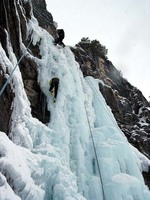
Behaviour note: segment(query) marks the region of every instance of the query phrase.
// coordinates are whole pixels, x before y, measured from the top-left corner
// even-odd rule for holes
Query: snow
[[[21,200],[17,195],[16,196],[7,182],[5,177],[0,173],[0,199],[3,200],[10,199],[11,196],[11,200]]]
[[[38,66],[38,81],[41,88],[47,99],[47,107],[51,114],[51,119],[47,126],[31,116],[30,102],[29,102],[25,92],[19,67],[15,70],[11,83],[11,87],[15,93],[12,109],[12,124],[10,138],[4,133],[0,131],[0,199],[15,200],[47,200],[51,199],[60,200],[97,200],[101,199],[108,200],[150,200],[150,193],[144,182],[142,175],[142,170],[147,171],[150,165],[150,161],[136,149],[131,146],[124,135],[119,128],[111,111],[99,90],[98,85],[101,81],[88,77],[84,78],[76,61],[69,47],[61,48],[63,47],[53,45],[53,38],[44,30],[39,27],[35,19],[33,18],[28,24],[28,31],[32,36],[32,45],[38,43],[40,48],[41,59],[36,58],[29,54],[36,62]],[[0,62],[5,73],[8,71],[11,72],[17,61],[10,44],[9,49],[9,59],[0,44]],[[54,76],[60,77],[60,85],[57,100],[54,105],[52,98],[49,92],[49,81]],[[95,153],[93,145],[95,145]]]

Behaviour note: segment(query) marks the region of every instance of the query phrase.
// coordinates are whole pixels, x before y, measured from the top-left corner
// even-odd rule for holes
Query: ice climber
[[[54,44],[57,45],[58,44],[64,47],[65,47],[64,43],[62,42],[63,38],[64,40],[65,34],[63,29],[58,29],[57,32],[57,37],[55,39]]]
[[[53,102],[56,102],[57,95],[58,91],[59,83],[59,78],[55,77],[51,79],[49,83],[50,84],[50,88],[49,91],[50,91],[53,97]]]

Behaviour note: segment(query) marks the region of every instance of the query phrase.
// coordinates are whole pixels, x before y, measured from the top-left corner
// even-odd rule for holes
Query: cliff
[[[150,143],[149,139],[150,135],[150,107],[149,103],[138,89],[130,84],[115,67],[107,57],[107,49],[97,41],[91,41],[88,39],[83,39],[76,46],[71,48],[76,60],[79,64],[84,76],[91,76],[100,80],[99,84],[99,88],[103,95],[107,103],[110,107],[120,128],[125,134],[131,144],[150,159]],[[41,40],[34,45],[30,43],[32,33],[28,32],[27,24],[32,17],[32,12],[37,19],[40,26],[48,32],[55,38],[56,33],[56,28],[51,14],[46,9],[46,5],[45,0],[20,1],[4,0],[0,2],[0,42],[7,56],[11,60],[9,49],[9,44],[11,44],[13,52],[18,60],[24,54],[24,47],[29,45],[29,54],[25,54],[19,65],[24,86],[27,96],[30,102],[32,116],[38,119],[45,124],[49,122],[51,113],[48,111],[47,106],[46,97],[40,87],[38,79],[38,66],[35,58],[41,59],[40,49],[39,48]],[[13,87],[12,89],[13,81],[13,79],[7,86],[0,98],[0,131],[4,132],[11,138],[10,134],[12,126],[12,120],[13,102],[15,94]],[[10,73],[9,71],[4,71],[3,64],[0,59],[0,87],[1,89]],[[148,178],[149,178],[147,173],[145,176],[146,183]]]

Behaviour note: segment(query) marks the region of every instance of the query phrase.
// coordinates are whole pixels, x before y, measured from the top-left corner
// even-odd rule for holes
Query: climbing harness
[[[95,144],[93,135],[92,130],[91,128],[89,119],[87,110],[85,104],[84,105],[84,106],[86,114],[88,124],[91,137],[92,141],[92,145],[94,150],[95,158],[95,159],[93,159],[92,158],[92,163],[94,166],[93,172],[96,173],[95,166],[95,160],[96,158],[96,161],[98,169],[99,176],[101,185],[102,192],[103,198],[103,200],[105,200],[105,195],[104,190],[102,177],[101,172],[100,166],[97,153],[96,149],[96,145]],[[83,83],[81,78],[82,87],[83,87]]]
[[[5,83],[1,89],[0,92],[0,96],[1,96],[5,89],[7,85],[11,79],[14,72],[21,61],[25,55],[26,53],[26,51],[29,47],[32,41],[31,39],[27,46],[25,51],[20,58],[16,64],[14,68],[7,79]]]

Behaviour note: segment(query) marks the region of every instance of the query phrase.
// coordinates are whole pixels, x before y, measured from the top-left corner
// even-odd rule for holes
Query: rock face
[[[40,26],[45,29],[46,29],[54,38],[56,34],[56,30],[55,23],[54,23],[52,15],[46,10],[46,5],[45,0],[32,0],[33,10],[34,15],[38,21]]]
[[[11,112],[12,114],[11,109],[11,104],[13,100],[14,95],[11,90],[9,85],[8,85],[5,90],[3,94],[0,99],[0,131],[2,131],[6,133],[7,135],[9,132],[9,130],[11,122]],[[5,80],[4,75],[2,71],[1,64],[0,67],[0,77],[1,75],[0,82],[0,89],[4,83],[5,83],[6,79]]]
[[[85,77],[89,75],[102,80],[99,86],[101,91],[112,111],[120,127],[127,137],[130,143],[136,147],[150,159],[150,105],[149,103],[138,89],[131,85],[113,65],[107,58],[107,49],[97,41],[91,41],[85,37],[77,46],[71,48],[75,56],[76,60],[79,64]],[[31,17],[32,7],[34,15],[37,19],[40,26],[47,30],[54,38],[56,34],[56,28],[51,14],[46,9],[46,5],[45,0],[33,0],[29,1],[19,0],[20,1],[12,0],[2,0],[0,3],[0,41],[5,52],[9,59],[8,47],[8,36],[14,53],[18,60],[22,54],[20,43],[20,38],[27,47],[30,39],[27,33],[27,28],[26,24]],[[37,66],[35,61],[31,57],[25,56],[19,65],[21,71],[25,89],[29,100],[31,104],[32,115],[44,123],[49,122],[50,114],[47,110],[45,97],[40,88],[37,81]],[[9,126],[11,123],[11,106],[13,101],[14,95],[9,84],[8,84],[4,92],[0,98],[0,131],[2,131],[9,135]],[[29,48],[32,55],[40,59],[40,51],[38,45],[34,46],[30,44]],[[6,80],[2,66],[0,62],[0,88],[2,87]],[[149,179],[148,175],[144,173],[145,180]],[[6,33],[7,30],[8,35]]]

